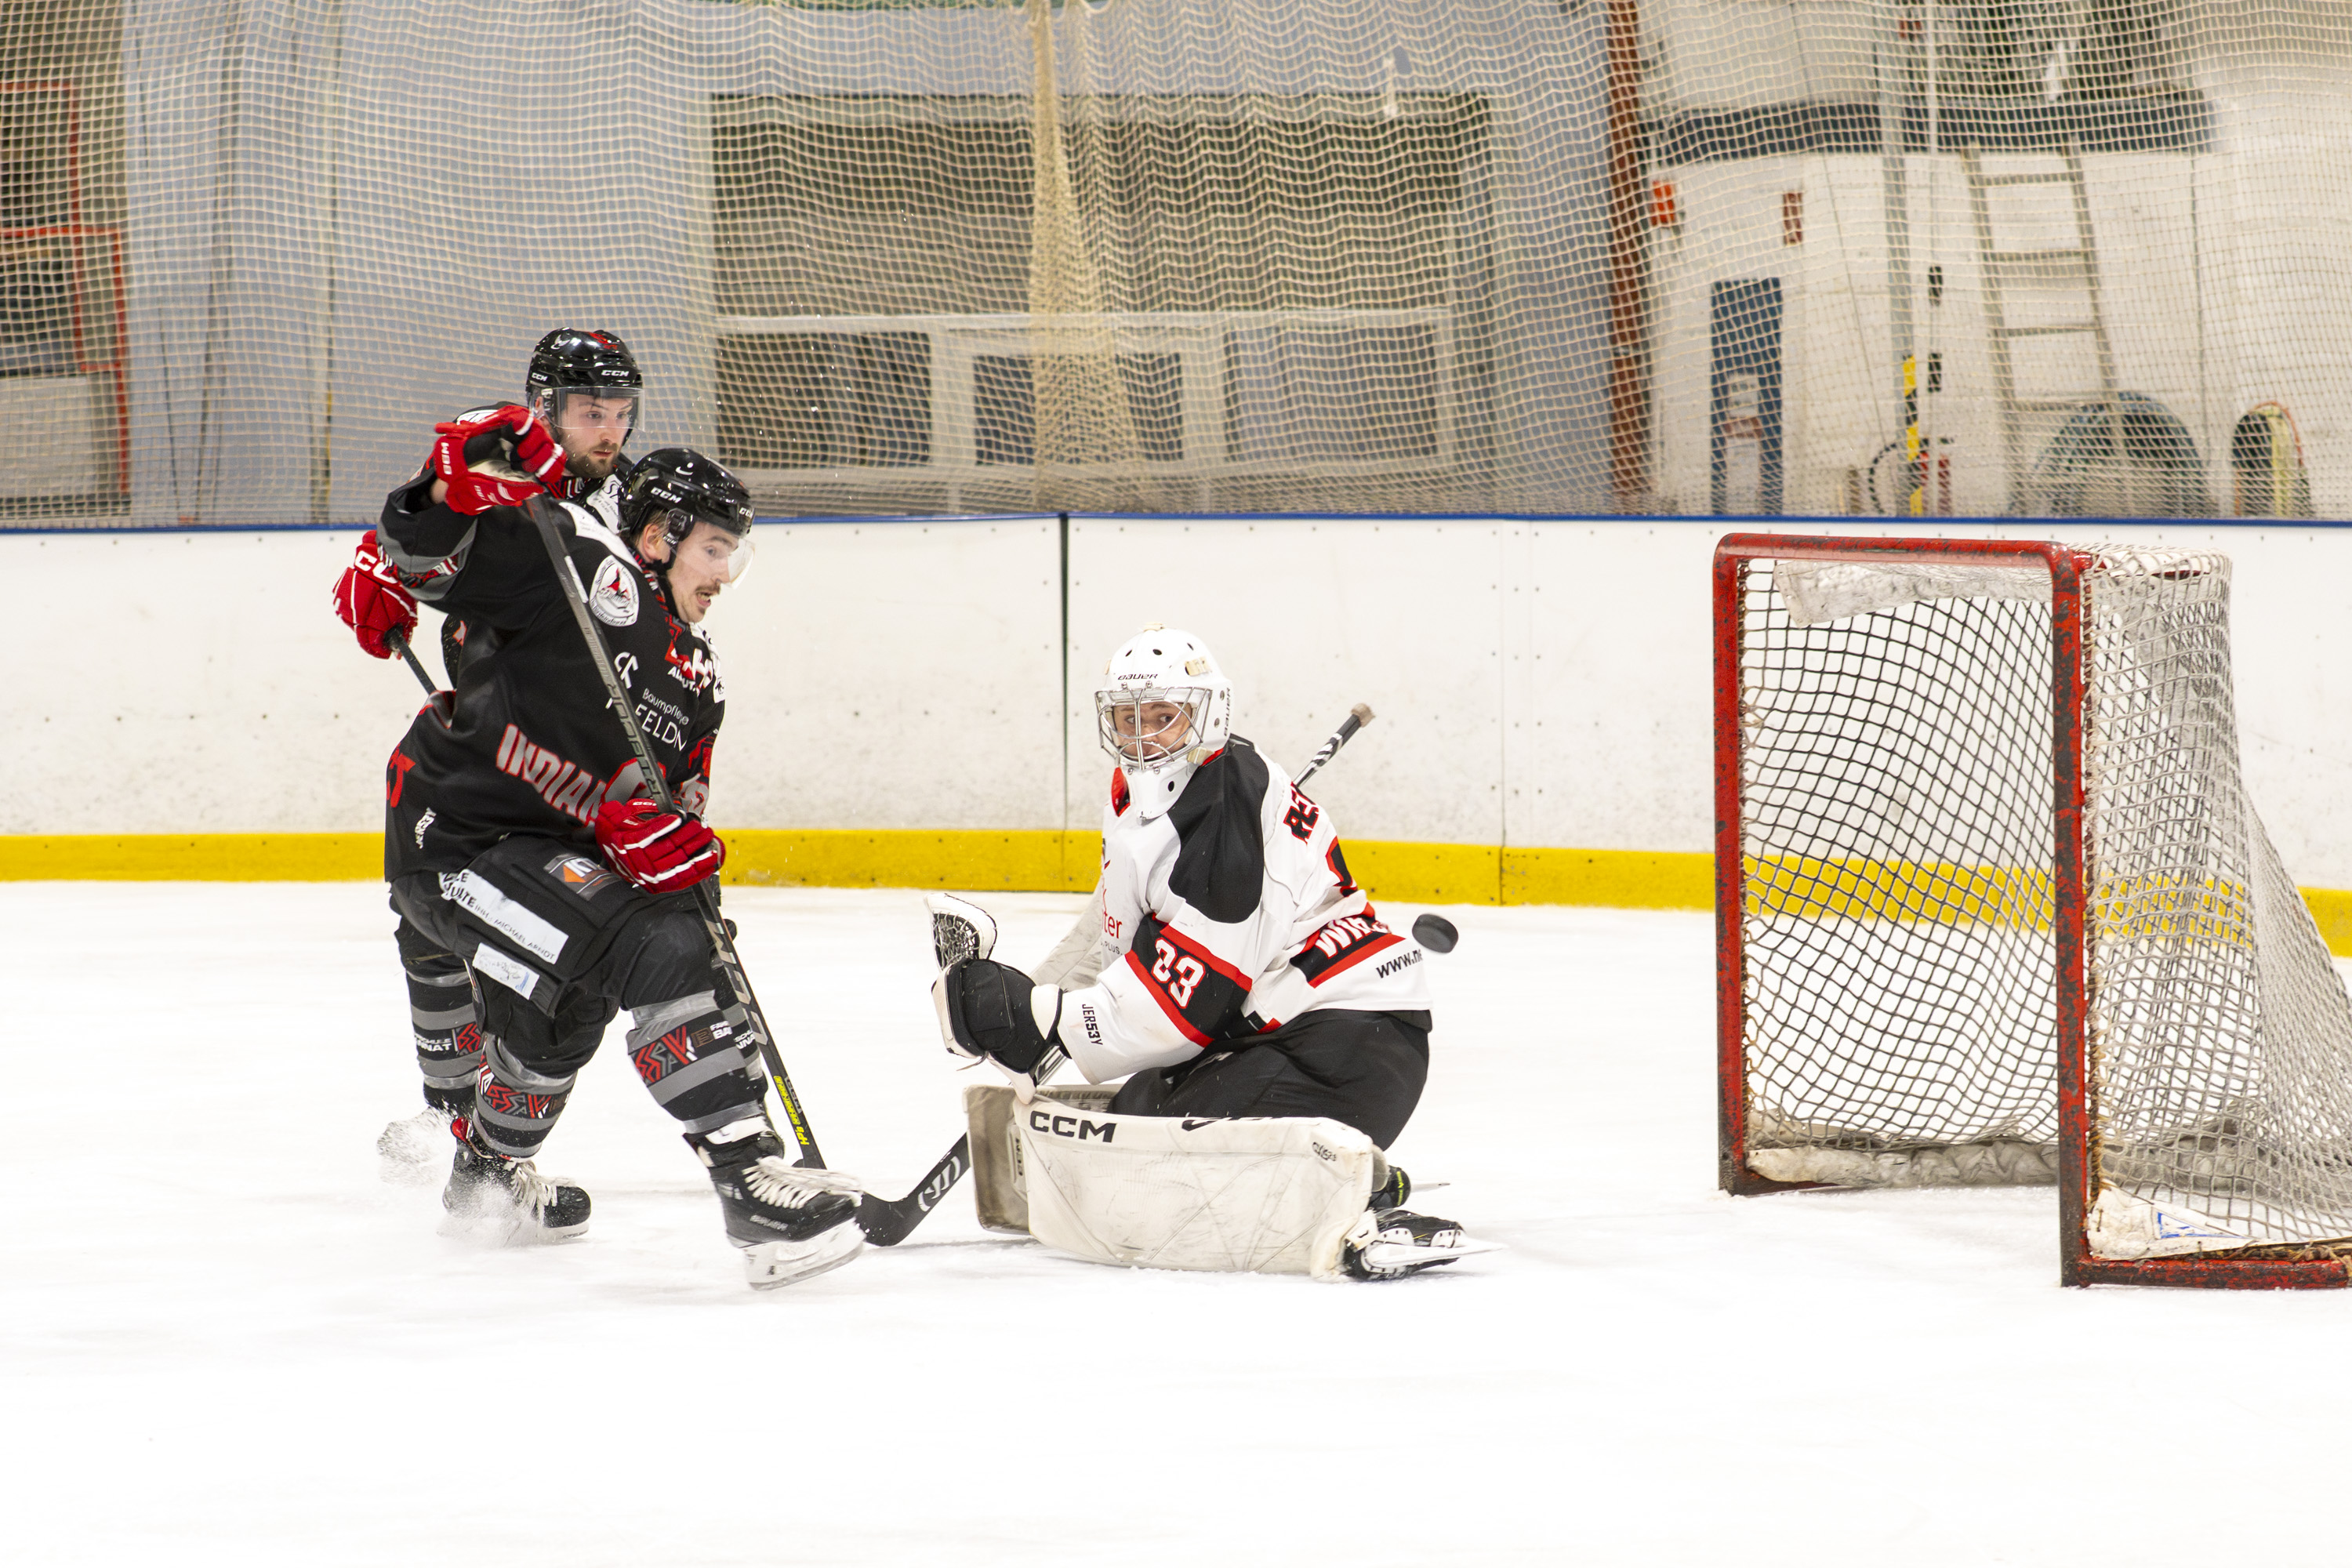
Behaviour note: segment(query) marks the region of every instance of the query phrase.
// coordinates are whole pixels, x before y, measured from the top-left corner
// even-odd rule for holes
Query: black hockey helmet
[[[708,522],[735,542],[727,574],[731,582],[748,565],[752,513],[746,488],[723,465],[699,453],[684,447],[664,447],[640,458],[627,475],[620,508],[625,535],[634,548],[645,526],[657,522],[673,552],[692,533],[696,522]]]
[[[642,375],[626,344],[614,333],[566,327],[549,331],[534,348],[527,377],[527,391],[533,395],[553,388],[642,388]]]
[[[562,406],[567,394],[589,394],[602,400],[625,400],[630,430],[637,427],[644,378],[626,344],[614,333],[565,327],[548,332],[535,347],[527,374],[525,402],[560,433]]]

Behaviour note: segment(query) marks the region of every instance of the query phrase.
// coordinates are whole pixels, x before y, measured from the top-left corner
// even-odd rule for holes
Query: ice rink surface
[[[1421,1202],[1508,1250],[1391,1286],[1109,1270],[981,1231],[961,1191],[905,1245],[776,1294],[747,1290],[702,1173],[608,1043],[541,1161],[593,1193],[590,1234],[568,1246],[488,1251],[436,1235],[437,1192],[380,1184],[374,1137],[417,1100],[382,889],[363,885],[0,886],[8,1016],[0,1150],[6,1197],[0,1293],[0,1560],[13,1564],[1643,1563],[2311,1563],[2342,1555],[2331,1504],[2352,1460],[2352,1300],[2343,1295],[2060,1289],[2051,1193],[1807,1194],[1734,1202],[1714,1190],[1710,918],[1694,914],[1461,907],[1462,946],[1431,966],[1440,1005],[1430,1091],[1393,1153],[1428,1190]],[[961,1084],[936,1040],[919,893],[744,889],[729,892],[746,958],[831,1160],[895,1194],[909,1186],[959,1131]],[[1042,954],[1076,900],[995,897],[1009,962]]]

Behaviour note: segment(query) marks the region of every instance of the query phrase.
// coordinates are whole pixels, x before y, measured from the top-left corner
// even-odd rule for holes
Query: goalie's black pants
[[[482,1142],[510,1158],[533,1157],[551,1130],[577,1079],[620,1007],[632,1011],[628,1045],[633,1064],[657,1102],[690,1131],[707,1131],[757,1113],[765,1088],[741,1012],[721,984],[694,894],[647,895],[579,848],[551,839],[517,836],[478,857],[462,874],[413,873],[392,884],[391,903],[406,923],[465,963],[481,1002],[481,1062],[468,1113]]]
[[[1318,1010],[1257,1037],[1222,1043],[1189,1063],[1132,1076],[1109,1103],[1113,1113],[1163,1116],[1328,1118],[1360,1130],[1386,1150],[1401,1133],[1416,1107],[1427,1080],[1429,1014]]]

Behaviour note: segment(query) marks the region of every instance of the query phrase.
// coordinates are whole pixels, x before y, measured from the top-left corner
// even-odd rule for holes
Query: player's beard
[[[573,453],[567,448],[567,473],[583,483],[584,489],[599,485],[613,473],[620,455],[619,446],[614,446],[608,450]]]

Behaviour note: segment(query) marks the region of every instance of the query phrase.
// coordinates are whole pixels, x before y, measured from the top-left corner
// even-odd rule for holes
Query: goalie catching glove
[[[461,515],[475,516],[494,507],[520,507],[535,495],[562,496],[566,456],[534,413],[519,405],[508,405],[436,426],[436,440],[431,458],[432,473],[446,486],[446,505]]]
[[[1055,987],[1037,984],[1020,970],[983,958],[966,958],[949,964],[934,982],[933,995],[945,1043],[951,1053],[972,1060],[987,1058],[1016,1080],[1029,1077],[1056,1038],[1063,993]]]

